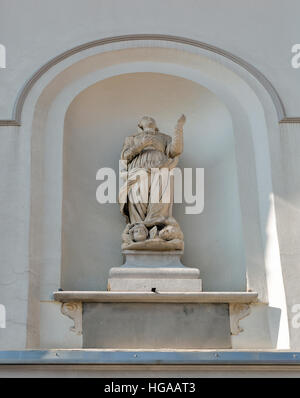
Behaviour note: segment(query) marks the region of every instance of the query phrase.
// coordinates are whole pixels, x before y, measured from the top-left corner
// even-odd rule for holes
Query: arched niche
[[[281,309],[282,313],[278,340],[286,338],[285,299],[278,246],[274,205],[274,193],[280,171],[276,166],[279,152],[278,146],[279,142],[276,108],[272,99],[264,87],[254,76],[222,56],[202,49],[191,49],[186,43],[174,48],[165,43],[160,48],[152,41],[141,47],[133,43],[122,43],[122,49],[118,48],[103,49],[97,52],[97,48],[90,49],[67,59],[49,69],[33,87],[25,100],[23,111],[23,124],[20,130],[24,140],[31,139],[31,205],[30,266],[32,271],[40,275],[41,298],[49,299],[51,292],[61,286],[61,237],[63,186],[63,143],[65,115],[69,106],[79,93],[98,82],[118,75],[142,73],[159,73],[189,80],[210,90],[226,107],[231,117],[234,140],[239,200],[240,198],[242,228],[243,232],[247,289],[258,291],[261,302],[268,302]],[[32,286],[38,281],[32,280]]]
[[[182,111],[187,117],[184,150],[179,165],[183,172],[185,168],[191,168],[195,176],[196,168],[204,168],[205,178],[205,205],[203,213],[192,215],[185,214],[185,203],[174,206],[174,214],[180,224],[185,236],[185,251],[183,262],[200,268],[205,290],[216,291],[246,291],[246,274],[244,242],[238,186],[233,130],[230,114],[225,106],[208,90],[192,81],[164,74],[152,73],[134,73],[115,76],[97,83],[83,91],[73,100],[66,114],[64,132],[63,165],[62,250],[62,278],[61,285],[64,290],[106,290],[109,268],[123,264],[120,248],[120,235],[125,226],[117,204],[100,204],[96,202],[95,193],[97,185],[95,175],[98,169],[110,167],[118,174],[120,151],[125,137],[135,132],[137,122],[145,113],[155,117],[162,131],[172,132],[177,119]]]

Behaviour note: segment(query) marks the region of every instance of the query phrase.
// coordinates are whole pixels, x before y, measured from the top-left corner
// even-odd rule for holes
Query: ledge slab
[[[153,292],[118,292],[96,291],[58,291],[53,293],[54,299],[61,302],[75,301],[86,302],[158,302],[165,303],[163,302],[184,303],[251,303],[257,301],[258,294],[255,292],[180,292],[182,293],[174,292],[155,293]]]

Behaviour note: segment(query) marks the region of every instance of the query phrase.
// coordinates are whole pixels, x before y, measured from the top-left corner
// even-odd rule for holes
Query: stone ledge
[[[257,301],[258,293],[254,292],[186,292],[182,293],[174,292],[165,292],[161,293],[147,292],[129,292],[83,291],[60,291],[52,293],[56,301],[65,302],[71,301],[90,302],[137,302],[141,303],[145,302],[160,303],[249,303]]]

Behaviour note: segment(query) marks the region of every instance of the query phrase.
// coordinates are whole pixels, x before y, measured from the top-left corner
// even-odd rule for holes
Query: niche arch
[[[30,286],[41,289],[41,299],[49,299],[52,292],[60,286],[61,242],[62,163],[64,117],[70,104],[77,95],[85,89],[100,81],[111,77],[128,73],[156,73],[172,75],[193,81],[209,89],[225,104],[231,115],[235,138],[238,169],[239,191],[241,204],[245,245],[247,277],[247,290],[258,291],[260,300],[281,308],[282,313],[280,331],[285,336],[287,332],[285,297],[277,238],[276,215],[274,205],[274,193],[280,189],[278,177],[280,170],[277,164],[279,149],[278,117],[280,108],[279,103],[254,74],[227,57],[203,48],[195,48],[185,43],[172,43],[152,40],[140,42],[128,41],[116,42],[112,44],[89,48],[68,57],[45,71],[30,89],[25,98],[22,112],[23,122],[20,129],[24,139],[31,143],[31,171],[30,257],[30,268],[34,275],[39,275],[39,280],[30,278]],[[33,305],[31,298],[28,305]]]

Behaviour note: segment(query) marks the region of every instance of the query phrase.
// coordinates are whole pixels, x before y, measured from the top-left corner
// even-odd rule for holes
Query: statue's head
[[[140,131],[142,132],[151,133],[155,133],[159,131],[159,128],[158,130],[155,120],[151,117],[145,116],[139,121],[138,126]]]
[[[183,240],[183,235],[179,227],[179,226],[170,225],[166,225],[159,233],[159,237],[167,241],[175,239],[179,239]]]
[[[139,224],[135,224],[130,230],[130,235],[133,241],[138,242],[144,241],[147,239],[148,235],[148,230],[144,224],[138,223]]]

